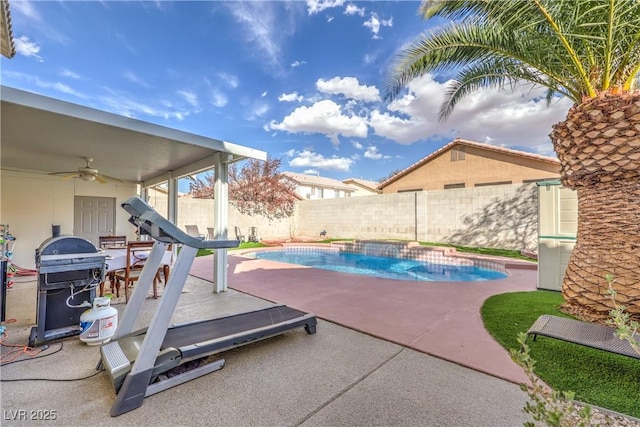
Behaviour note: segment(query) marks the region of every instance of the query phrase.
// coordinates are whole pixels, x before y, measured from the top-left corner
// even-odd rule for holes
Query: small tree
[[[282,174],[278,171],[281,164],[281,159],[268,157],[266,161],[251,159],[244,163],[240,169],[233,163],[229,169],[229,202],[242,213],[249,215],[260,215],[272,220],[291,216],[295,209],[296,196],[294,184],[284,178]],[[215,179],[213,174],[207,173],[203,178],[197,177],[192,179],[190,186],[190,194],[196,198],[213,198]]]

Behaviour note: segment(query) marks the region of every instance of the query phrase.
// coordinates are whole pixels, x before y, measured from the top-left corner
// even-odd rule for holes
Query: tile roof
[[[11,19],[9,5],[9,0],[1,0],[0,15],[0,54],[8,58],[12,58],[16,52],[13,37]]]
[[[360,179],[354,178],[351,178],[341,181],[346,184],[350,184],[352,183],[371,191],[378,191],[377,188],[379,184],[379,182]]]
[[[283,172],[283,174],[291,180],[301,185],[305,185],[319,187],[335,189],[353,192],[354,189],[340,181],[331,178],[292,172]]]
[[[430,161],[442,153],[457,145],[469,146],[489,151],[535,160],[552,164],[560,164],[559,160],[554,157],[540,155],[512,149],[491,145],[490,144],[456,138],[456,139],[430,154],[384,181],[377,186],[379,190]]]

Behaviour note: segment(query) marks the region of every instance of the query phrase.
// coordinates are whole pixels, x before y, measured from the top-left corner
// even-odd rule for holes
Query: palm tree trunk
[[[640,186],[637,181],[631,182],[615,182],[577,188],[579,219],[577,241],[569,262],[563,284],[563,295],[566,301],[565,309],[582,317],[599,318],[608,317],[609,311],[613,308],[605,276],[610,273],[615,279],[614,288],[617,292],[616,299],[617,304],[625,305],[630,313],[640,314]]]
[[[607,316],[613,306],[605,276],[610,273],[615,279],[616,303],[626,306],[628,312],[640,318],[640,93],[620,95],[603,95],[573,107],[564,122],[558,123],[550,135],[562,166],[561,175],[563,185],[578,190],[578,232],[576,245],[569,261],[562,288],[566,310],[582,317],[599,319]]]

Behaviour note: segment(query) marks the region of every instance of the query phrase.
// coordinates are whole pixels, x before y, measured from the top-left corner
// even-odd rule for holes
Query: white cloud
[[[351,158],[337,157],[339,156],[326,157],[321,154],[313,152],[309,150],[304,150],[295,153],[293,159],[289,161],[289,166],[294,167],[310,167],[322,170],[330,170],[348,172],[351,166],[354,162]]]
[[[60,71],[60,75],[63,77],[71,78],[76,80],[80,79],[80,75],[68,69],[64,68]]]
[[[53,89],[59,92],[71,95],[83,99],[88,99],[89,97],[82,93],[78,92],[66,84],[59,82],[55,82],[43,80],[36,76],[20,72],[4,71],[2,74],[3,77],[26,81],[41,88],[48,89]]]
[[[262,102],[258,102],[252,106],[249,112],[248,118],[249,120],[253,120],[257,118],[262,118],[268,113],[269,109],[270,109],[268,104]]]
[[[123,77],[131,82],[141,86],[145,88],[149,88],[149,85],[142,79],[134,73],[129,71],[125,71],[127,72],[124,72]]]
[[[251,1],[249,2],[220,2],[229,10],[239,27],[238,35],[249,45],[247,49],[248,54],[252,56],[263,66],[278,73],[282,71],[281,61],[283,54],[282,41],[294,33],[297,20],[297,9],[287,7],[287,14],[283,16],[279,11],[280,7],[278,2]]]
[[[380,38],[379,34],[380,28],[384,26],[389,27],[393,27],[393,17],[387,20],[379,19],[376,13],[371,13],[369,20],[368,20],[363,23],[364,26],[369,28],[373,34],[373,39],[378,39]]]
[[[318,171],[314,169],[308,169],[302,172],[305,174],[312,175],[319,175],[319,171]]]
[[[288,94],[283,93],[278,97],[278,101],[283,102],[300,102],[304,100],[304,97],[300,95],[299,96],[297,92],[293,92]]]
[[[356,14],[362,17],[364,17],[365,9],[364,7],[360,8],[353,4],[353,3],[349,3],[345,8],[344,14],[349,15],[354,15]]]
[[[210,101],[212,105],[219,108],[223,107],[228,103],[228,99],[226,95],[218,90],[214,89],[212,89],[210,95]]]
[[[23,35],[18,38],[14,38],[14,44],[16,51],[16,53],[27,57],[32,57],[41,62],[43,62],[42,58],[39,54],[41,48],[37,43],[30,40],[28,36]]]
[[[495,145],[528,147],[548,155],[550,146],[548,136],[554,123],[564,120],[572,102],[565,98],[553,103],[548,108],[544,99],[545,88],[532,89],[528,86],[521,86],[515,92],[483,89],[471,94],[459,102],[448,119],[442,123],[438,119],[438,113],[443,102],[448,83],[438,83],[429,75],[425,75],[410,82],[406,94],[387,105],[388,112],[372,111],[369,122],[377,135],[385,137],[402,144],[411,144],[417,141],[436,137],[453,138],[458,137],[479,141],[490,141]]]
[[[371,145],[367,147],[367,149],[364,154],[364,157],[369,159],[378,160],[384,158],[390,158],[390,156],[384,156],[379,152],[377,147],[372,145]]]
[[[351,77],[335,77],[329,80],[319,79],[316,83],[317,89],[322,92],[332,94],[342,94],[351,99],[373,102],[379,101],[380,97],[378,89],[374,86],[360,85],[358,79]]]
[[[267,93],[269,92],[265,91],[261,93],[261,97],[265,97],[269,94]]]
[[[307,0],[306,2],[308,15],[310,16],[318,13],[329,8],[340,7],[344,4],[344,0]]]
[[[353,147],[359,150],[361,150],[365,147],[362,144],[356,141],[351,141]]]
[[[176,92],[183,98],[191,105],[195,107],[197,107],[199,104],[198,98],[197,94],[194,93],[189,91],[183,90]]]
[[[238,87],[239,81],[238,77],[229,73],[221,72],[219,73],[218,74],[219,78],[224,82],[230,87],[234,89]]]
[[[291,133],[319,133],[324,134],[329,137],[334,145],[339,145],[339,136],[366,138],[368,131],[366,120],[362,117],[352,115],[348,116],[343,114],[339,105],[330,100],[322,100],[309,107],[303,106],[297,108],[279,123],[273,121],[268,125],[268,129],[273,130],[282,130]]]
[[[306,61],[295,61],[289,65],[293,68],[298,67],[302,65],[306,64]]]
[[[112,96],[101,97],[101,102],[109,107],[118,114],[130,117],[139,117],[141,116],[156,117],[162,118],[166,120],[171,120],[175,119],[180,121],[192,113],[188,110],[181,110],[166,108],[162,110],[151,105],[142,103],[130,98],[123,94],[112,93]]]
[[[25,15],[24,16],[29,19],[38,22],[42,21],[39,13],[33,6],[32,2],[28,1],[15,1],[11,3],[10,8],[13,13]]]

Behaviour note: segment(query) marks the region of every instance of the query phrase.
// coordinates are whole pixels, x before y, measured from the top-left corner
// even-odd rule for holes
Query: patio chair
[[[259,242],[257,227],[249,227],[248,240],[250,242]]]
[[[199,232],[199,229],[197,225],[185,225],[185,227],[186,233],[193,237],[205,239],[205,236]]]
[[[213,240],[215,236],[214,229],[213,227],[207,227],[207,240]]]
[[[235,236],[237,241],[238,239],[241,243],[244,242],[245,242],[245,236],[243,235],[241,230],[240,227],[236,226],[235,227]]]
[[[527,337],[533,334],[533,341],[539,335],[614,353],[635,358],[640,359],[640,354],[636,352],[628,341],[618,338],[615,334],[615,329],[609,326],[566,318],[550,315],[541,315],[527,332]]]

